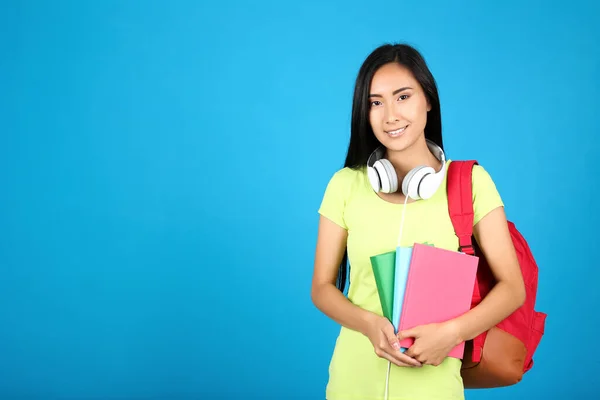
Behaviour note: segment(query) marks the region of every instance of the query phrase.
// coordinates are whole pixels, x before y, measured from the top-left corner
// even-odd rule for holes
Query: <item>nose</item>
[[[384,113],[384,121],[387,123],[394,123],[398,121],[399,119],[397,115],[397,111],[395,107],[394,108],[394,104],[387,103],[385,104]]]

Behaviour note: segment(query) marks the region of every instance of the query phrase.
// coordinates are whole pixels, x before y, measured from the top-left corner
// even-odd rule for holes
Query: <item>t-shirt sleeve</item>
[[[499,207],[504,206],[502,199],[493,180],[488,172],[481,165],[475,165],[473,168],[472,178],[474,217],[474,225],[476,224],[491,211]]]
[[[330,179],[326,187],[318,212],[323,216],[329,219],[344,229],[348,229],[344,216],[344,213],[347,200],[347,194],[349,190],[348,174],[343,169],[335,173]]]

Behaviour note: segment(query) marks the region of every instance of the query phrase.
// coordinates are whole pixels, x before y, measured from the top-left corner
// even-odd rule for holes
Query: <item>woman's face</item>
[[[390,63],[383,66],[374,74],[371,84],[370,97],[370,121],[373,132],[379,141],[388,149],[394,151],[402,151],[409,147],[423,135],[427,119],[427,112],[431,109],[426,96],[418,82],[407,68],[396,63]]]

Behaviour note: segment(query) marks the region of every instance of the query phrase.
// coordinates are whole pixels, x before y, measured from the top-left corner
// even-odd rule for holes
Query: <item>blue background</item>
[[[467,399],[592,397],[597,391],[593,380],[599,367],[597,293],[594,286],[600,276],[595,252],[598,236],[597,110],[600,105],[598,2],[540,2],[414,1],[258,2],[132,1],[4,1],[0,14],[0,398],[55,399],[324,398],[328,362],[339,327],[311,305],[310,288],[319,203],[330,174],[342,166],[349,134],[351,97],[355,75],[367,54],[383,42],[408,41],[423,52],[438,82],[441,96],[445,146],[450,159],[476,158],[490,171],[505,201],[508,214],[527,238],[540,266],[538,309],[548,313],[546,333],[535,358],[536,366],[517,387],[489,391],[467,391]]]

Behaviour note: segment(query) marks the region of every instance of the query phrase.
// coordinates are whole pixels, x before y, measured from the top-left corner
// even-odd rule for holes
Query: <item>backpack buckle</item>
[[[475,255],[474,247],[473,246],[469,244],[470,245],[463,246],[459,246],[459,251],[466,254],[471,255]]]

